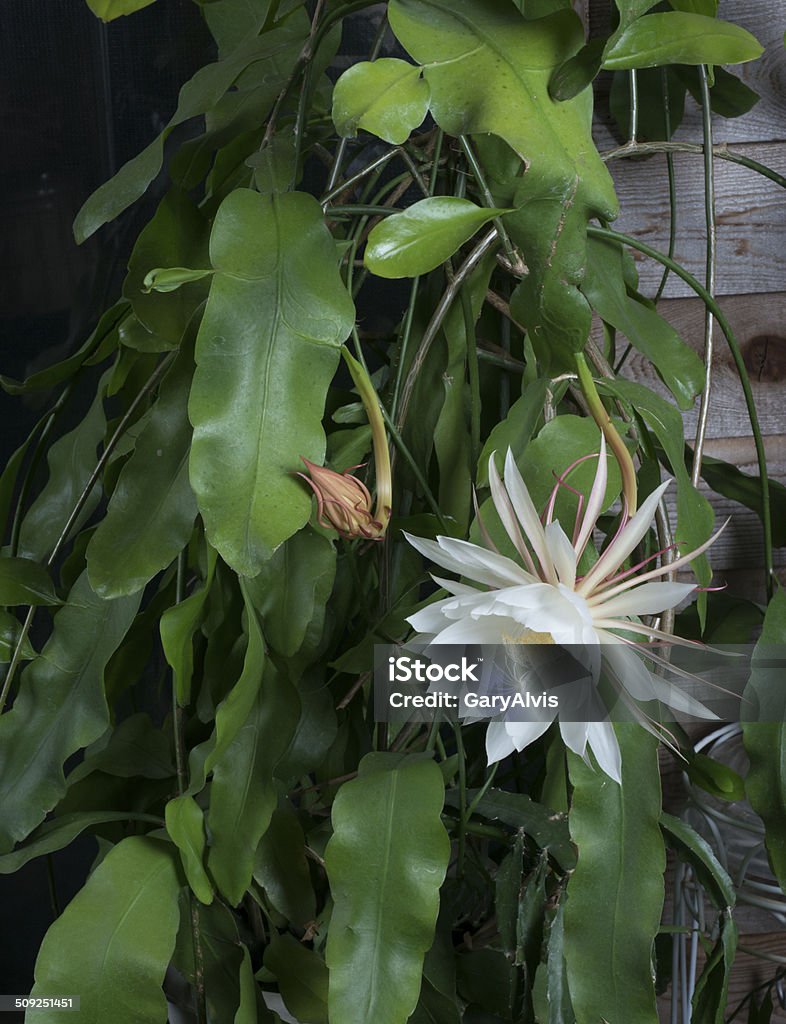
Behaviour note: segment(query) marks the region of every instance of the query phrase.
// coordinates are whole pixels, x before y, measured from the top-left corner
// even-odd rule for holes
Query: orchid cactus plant
[[[673,151],[678,93],[699,96],[704,137],[685,144],[700,181],[720,158],[713,107],[744,114],[756,99],[736,71],[763,51],[754,36],[705,1],[621,0],[589,41],[570,0],[196,1],[215,42],[215,57],[184,88],[161,135],[84,202],[73,228],[83,242],[147,196],[156,209],[135,240],[121,293],[77,352],[22,381],[0,380],[10,395],[33,394],[47,411],[0,478],[5,547],[0,562],[0,873],[47,858],[53,916],[37,955],[30,1021],[55,1021],[51,998],[78,994],[82,1024],[246,1024],[294,1019],[302,1024],[655,1024],[680,928],[663,917],[666,846],[704,885],[717,913],[703,920],[706,963],[691,981],[696,1022],[725,1021],[735,945],[734,890],[715,852],[688,824],[663,814],[658,751],[690,770],[698,762],[691,728],[657,729],[644,709],[654,699],[699,724],[712,714],[667,674],[657,643],[704,643],[785,639],[786,614],[771,573],[783,492],[768,478],[764,446],[740,347],[713,291],[714,219],[708,176],[708,267],[704,285],[673,257],[612,226],[620,210],[611,171],[616,161]],[[374,648],[413,641],[577,645],[595,672],[601,647],[633,720],[577,723],[549,714],[536,722],[378,721],[374,709]],[[703,489],[714,323],[725,337],[745,391],[760,470],[740,493],[737,468],[713,462],[713,488],[742,495],[762,518],[762,605],[744,602],[746,627],[717,636],[718,613],[734,596],[715,592],[707,551],[719,532]],[[746,725],[749,799],[765,821],[773,870],[785,883],[783,721]],[[707,348],[688,345],[639,283],[633,252],[683,280],[707,310]],[[613,75],[620,147],[600,152],[593,137],[593,80]],[[62,851],[82,835],[85,883],[65,906]],[[152,4],[153,0],[87,0],[106,22]],[[365,31],[367,51],[335,61],[348,22]],[[663,114],[660,137],[643,137],[642,110]],[[718,761],[693,781],[738,780]],[[686,447],[682,413],[697,407],[699,430]],[[653,371],[645,381],[630,370],[630,349]],[[746,156],[747,172],[780,176]]]

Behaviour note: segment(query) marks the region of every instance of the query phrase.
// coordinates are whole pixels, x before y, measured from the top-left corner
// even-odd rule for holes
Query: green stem
[[[481,404],[480,377],[474,315],[471,304],[471,299],[466,288],[462,288],[460,294],[466,340],[466,348],[471,400],[470,417],[471,455],[473,467],[477,465],[481,450],[480,426]]]
[[[761,489],[761,515],[763,527],[766,586],[768,597],[772,597],[774,581],[771,508],[768,481],[766,453],[747,369],[736,337],[723,311],[707,290],[695,277],[672,258],[632,236],[606,228],[590,225],[587,236],[619,243],[630,247],[666,266],[692,289],[711,310],[727,341],[742,387],[755,444]]]
[[[617,159],[659,153],[668,153],[683,152],[697,154],[703,154],[704,144],[675,142],[654,142],[627,144],[601,155],[605,163]],[[717,158],[729,161],[745,167],[769,179],[782,188],[786,188],[786,177],[761,162],[729,149],[727,143],[713,145],[713,155]]]
[[[465,857],[467,822],[468,818],[467,809],[466,756],[463,740],[461,724],[454,724],[453,729],[457,746],[458,760],[460,810],[458,826],[458,863],[457,872],[459,878],[463,877]]]
[[[476,155],[466,135],[459,135],[459,141],[479,189],[483,197],[484,204],[489,208],[496,208],[495,203]],[[504,253],[509,262],[515,264],[518,260],[512,243],[499,217],[495,217],[492,222],[496,227],[502,243]]]

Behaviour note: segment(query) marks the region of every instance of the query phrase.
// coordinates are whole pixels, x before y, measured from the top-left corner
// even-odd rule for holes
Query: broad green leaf
[[[240,1000],[233,1024],[279,1024],[271,1012],[266,1016],[260,1016],[258,1013],[261,996],[254,977],[254,973],[248,948],[244,944],[242,948],[243,960],[240,967],[239,985],[240,989]]]
[[[570,777],[574,787],[570,819],[571,836],[578,848],[578,864],[569,882],[564,921],[564,945],[570,993],[577,1024],[658,1024],[651,964],[653,943],[659,927],[664,896],[665,851],[659,825],[661,799],[656,740],[632,722],[615,726],[622,754],[622,785],[615,784],[598,769],[587,766],[579,757],[569,752]]]
[[[305,836],[295,814],[282,810],[275,810],[256,852],[253,873],[254,880],[264,889],[273,906],[293,924],[299,927],[304,927],[316,917],[316,903],[305,853]]]
[[[593,82],[601,68],[604,43],[602,37],[591,40],[573,56],[555,70],[549,82],[549,93],[554,100],[563,101],[572,99],[579,94]]]
[[[122,470],[105,516],[88,545],[87,562],[91,583],[98,594],[106,598],[121,596],[139,591],[159,572],[168,566],[188,543],[197,513],[196,504],[188,479],[188,460],[191,429],[186,408],[194,364],[187,346],[179,354],[163,383],[146,425],[137,439],[134,451]]]
[[[659,1],[657,0],[615,0],[620,16],[620,24],[622,28],[626,27],[644,14]]]
[[[716,17],[718,10],[718,0],[669,0],[670,4],[675,10],[703,15],[710,17]]]
[[[258,36],[267,19],[272,0],[213,0],[204,5],[203,12],[207,25],[219,48],[219,56],[224,57],[247,39]]]
[[[156,728],[146,712],[131,715],[107,731],[105,735],[87,749],[84,760],[68,774],[68,787],[95,771],[102,771],[108,774],[126,778],[139,777],[155,779],[172,779],[175,775],[171,736],[171,730]]]
[[[534,801],[524,793],[512,793],[492,788],[481,798],[474,813],[490,821],[498,821],[529,835],[541,849],[548,851],[566,871],[575,866],[575,851],[571,843],[566,816]],[[458,794],[450,789],[446,795],[446,805],[458,807]],[[467,794],[468,803],[473,801],[478,792],[470,789]]]
[[[282,28],[248,39],[224,59],[201,68],[181,89],[175,113],[162,132],[149,146],[122,167],[111,180],[103,184],[85,203],[77,215],[74,225],[74,233],[78,243],[83,242],[102,226],[115,218],[140,197],[159,172],[163,161],[165,141],[174,128],[211,110],[244,71],[257,62],[270,62],[277,54],[293,46],[292,33]]]
[[[301,1024],[328,1024],[328,970],[323,959],[316,953],[306,947],[289,934],[277,935],[273,939],[265,950],[264,966],[275,975],[281,995],[288,1010]]]
[[[338,133],[343,136],[354,137],[360,127],[392,144],[399,145],[407,140],[411,132],[423,122],[428,109],[430,89],[422,76],[422,68],[394,58],[383,58],[372,62],[359,62],[343,73],[334,86],[332,117]]]
[[[637,73],[637,137],[643,141],[655,141],[670,140],[683,121],[685,105],[686,88],[681,78],[679,67],[669,66],[664,68],[651,68],[639,69]],[[609,99],[609,110],[617,125],[619,137],[627,140],[630,129],[631,115],[630,103],[631,95],[629,75],[626,71],[613,73]]]
[[[713,950],[707,958],[694,990],[691,1002],[692,1008],[691,1019],[708,1024],[725,1024],[727,1017],[730,977],[736,952],[738,932],[737,925],[730,909],[726,909],[719,916],[720,935]]]
[[[705,790],[716,798],[728,801],[737,801],[745,799],[744,780],[738,773],[728,766],[704,754],[689,750],[685,755],[687,759],[687,764],[685,770],[691,784]],[[725,638],[725,642],[732,642],[729,638]]]
[[[203,964],[203,977],[207,1007],[207,1024],[222,1024],[235,1021],[244,998],[243,990],[248,988],[248,974],[245,964],[247,954],[239,936],[236,918],[224,904],[217,900],[208,906],[200,905],[186,898],[180,898],[181,921],[172,962],[191,984],[195,984],[194,944],[192,936],[192,912],[196,919],[200,940]],[[267,1018],[261,1020],[267,1024]]]
[[[214,764],[210,806],[207,821],[210,837],[208,866],[218,888],[232,906],[239,904],[251,883],[257,847],[269,824],[277,802],[277,791],[273,773],[277,763],[286,750],[297,722],[298,704],[295,692],[286,678],[268,662],[251,711],[232,741]]]
[[[647,15],[635,21],[618,36],[612,37],[605,51],[603,65],[607,70],[622,70],[660,66],[671,64],[733,64],[754,60],[762,54],[763,48],[751,33],[736,24],[719,20],[705,15],[672,11]]]
[[[263,566],[258,576],[248,582],[248,591],[253,597],[257,611],[261,617],[266,638],[275,650],[286,657],[291,657],[300,649],[312,624],[319,624],[324,620],[325,606],[332,590],[336,567],[336,546],[324,536],[309,528],[305,528],[286,541]]]
[[[684,462],[684,442],[682,417],[674,406],[639,383],[618,378],[611,382],[604,382],[602,388],[629,402],[634,409],[641,415],[647,426],[656,436],[668,459],[677,484],[677,509],[678,519],[675,537],[682,553],[688,553],[706,541],[711,533],[714,520],[713,510],[708,501],[692,484]],[[707,585],[712,575],[707,557],[704,553],[692,561],[691,566],[700,584]]]
[[[504,419],[494,426],[482,450],[477,469],[477,486],[488,487],[488,462],[493,452],[499,452],[504,456],[510,447],[516,456],[523,453],[529,443],[543,413],[543,409],[550,387],[550,381],[541,378],[526,387],[521,397],[514,402]]]
[[[258,617],[247,591],[241,584],[244,599],[248,641],[241,675],[218,706],[215,717],[215,729],[210,738],[192,750],[189,758],[190,772],[190,792],[194,795],[203,788],[208,775],[233,742],[255,707],[257,695],[262,684],[266,661],[266,645]]]
[[[276,135],[269,143],[246,159],[245,165],[254,169],[254,183],[257,190],[263,194],[287,191],[296,176],[296,153],[292,139],[287,135]]]
[[[209,539],[229,565],[242,575],[255,576],[276,548],[307,522],[312,498],[295,475],[302,456],[321,464],[326,446],[321,422],[327,390],[338,363],[340,346],[351,330],[355,309],[338,273],[334,245],[316,200],[303,193],[264,196],[241,188],[225,199],[216,216],[211,237],[211,259],[216,270],[197,341],[195,375],[188,409],[194,428],[190,465],[191,480]]]
[[[702,458],[701,476],[713,491],[735,501],[756,512],[761,519],[762,490],[760,477],[744,473],[734,465],[706,455]],[[786,488],[781,482],[768,478],[768,486],[772,517],[773,546],[778,547],[786,546]],[[686,460],[692,458],[692,451],[686,448]]]
[[[417,1005],[424,955],[433,940],[439,902],[439,890],[448,865],[450,844],[440,817],[445,794],[440,770],[434,761],[370,754],[361,761],[358,778],[342,785],[334,802],[332,816],[334,832],[324,855],[334,906],[325,954],[330,973],[329,1005],[331,1019],[347,1024],[403,1024]]]
[[[447,363],[442,377],[444,398],[434,430],[434,449],[439,469],[439,485],[438,500],[441,511],[455,522],[458,535],[465,536],[472,507],[472,443],[470,417],[471,396],[467,378],[469,341],[464,306],[466,302],[470,323],[470,331],[474,332],[483,307],[490,278],[495,266],[494,254],[489,254],[475,270],[463,288],[464,296],[457,297],[445,318],[443,331],[447,344]]]
[[[415,277],[427,273],[446,261],[481,227],[495,217],[508,211],[503,209],[479,207],[469,200],[448,196],[439,196],[420,200],[404,211],[387,217],[374,227],[369,235],[364,257],[365,266],[377,276],[387,278]]]
[[[119,326],[129,312],[129,304],[122,299],[105,312],[101,317],[95,329],[77,351],[60,362],[32,374],[23,381],[18,381],[0,374],[0,385],[8,394],[19,394],[42,390],[48,390],[72,377],[80,367],[88,363],[99,362],[108,357],[117,346]]]
[[[128,811],[93,811],[91,812],[75,812],[53,818],[45,822],[28,837],[24,844],[10,852],[0,856],[0,874],[13,874],[30,861],[65,848],[87,829],[97,825],[118,822],[134,821],[160,825],[160,817]]]
[[[760,98],[759,94],[752,89],[737,76],[726,71],[721,67],[713,67],[714,79],[710,89],[710,103],[712,111],[724,117],[739,117],[750,111]],[[683,65],[675,68],[676,75],[699,104],[701,103],[701,87],[699,74],[695,67]]]
[[[575,1015],[571,1004],[564,952],[564,920],[566,903],[564,897],[558,906],[550,926],[547,947],[547,984],[548,1016],[549,1024],[575,1024]]]
[[[588,242],[588,258],[587,271],[581,289],[599,316],[623,334],[652,364],[683,410],[689,409],[704,385],[704,365],[695,352],[684,342],[675,329],[653,309],[627,294],[622,269],[622,250],[617,246],[593,239]]]
[[[719,910],[733,907],[736,901],[736,893],[731,879],[704,838],[697,833],[690,825],[678,818],[664,812],[661,816],[661,826],[668,842],[676,851],[682,860],[690,864],[708,895]]]
[[[89,481],[98,461],[97,447],[103,442],[106,425],[103,404],[106,381],[106,375],[99,385],[98,392],[89,410],[79,424],[49,447],[47,458],[50,478],[22,520],[19,537],[19,554],[43,563],[51,553]],[[75,535],[94,511],[100,499],[100,485],[96,482],[69,536]]]
[[[46,569],[41,565],[27,558],[13,557],[2,557],[0,561],[0,605],[6,606],[29,605],[53,605],[61,603],[55,591],[53,583]]]
[[[10,612],[4,609],[0,609],[0,664],[6,663],[10,661],[20,638],[22,627],[18,619]],[[25,638],[20,655],[22,660],[26,661],[35,657],[36,653],[28,638]]]
[[[0,806],[4,807],[0,822],[0,852],[8,851],[15,841],[23,840],[65,793],[64,762],[103,733],[110,721],[103,686],[103,673],[108,660],[123,639],[137,611],[141,595],[106,602],[93,593],[83,573],[54,619],[54,629],[40,656],[27,666],[20,679],[19,693],[11,711],[0,717]]]
[[[171,800],[166,804],[165,813],[167,832],[180,853],[182,867],[191,889],[199,900],[204,904],[210,904],[214,898],[213,888],[205,869],[206,836],[203,812],[192,796],[186,794]]]
[[[508,0],[390,0],[389,15],[394,32],[411,55],[424,66],[424,75],[431,89],[430,111],[438,125],[451,135],[499,136],[528,167],[519,178],[511,205],[518,211],[505,218],[505,227],[522,253],[528,272],[513,297],[514,316],[525,326],[547,373],[572,366],[572,354],[582,348],[590,327],[590,310],[577,289],[585,267],[586,223],[593,215],[609,221],[617,215],[617,203],[610,177],[594,146],[591,135],[592,97],[590,89],[565,102],[552,101],[547,90],[551,74],[583,46],[584,34],[579,17],[570,9],[528,22]]]
[[[180,270],[181,276],[174,276],[177,271],[154,268],[204,268],[209,266],[208,247],[209,226],[205,217],[185,191],[173,185],[162,200],[155,214],[139,235],[129,261],[129,268],[122,292],[131,303],[138,320],[147,330],[166,343],[169,348],[177,348],[197,306],[206,298],[207,282],[198,283],[211,272],[207,270]],[[158,294],[149,294],[152,288]]]
[[[132,14],[152,4],[156,0],[87,0],[88,6],[95,15],[105,22],[111,21],[121,16]]]
[[[81,995],[79,1019],[82,1024],[158,1024],[166,1018],[167,1004],[161,987],[176,939],[179,916],[178,895],[181,884],[171,846],[145,837],[129,837],[110,850],[84,886],[46,933],[36,962],[33,998],[68,992]],[[63,1018],[59,1011],[38,1009],[34,1015],[44,1024],[56,1024]]]
[[[786,641],[786,590],[778,588],[768,606],[760,639],[755,650],[751,677],[743,695],[743,738],[750,765],[745,784],[749,801],[764,823],[767,849],[772,868],[782,888],[786,887],[786,693],[784,689],[782,667],[768,667],[767,660],[773,656],[782,659],[783,645]]]
[[[193,638],[204,615],[206,601],[210,592],[216,567],[217,559],[215,549],[207,545],[207,571],[204,585],[180,602],[169,607],[163,614],[160,621],[160,632],[164,655],[173,672],[175,691],[178,703],[184,707],[190,703],[194,661]]]

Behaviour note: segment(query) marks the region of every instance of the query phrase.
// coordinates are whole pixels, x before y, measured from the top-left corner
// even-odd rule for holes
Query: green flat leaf
[[[504,419],[495,425],[484,445],[477,467],[477,487],[488,487],[488,462],[491,455],[495,451],[504,455],[509,447],[516,453],[523,453],[529,443],[543,413],[543,408],[550,386],[550,380],[541,378],[528,385],[520,398],[513,403]]]
[[[549,82],[549,93],[553,100],[562,101],[573,99],[592,83],[601,69],[604,41],[601,37],[590,41],[575,54],[554,71]]]
[[[175,113],[162,132],[149,146],[122,167],[111,180],[103,184],[85,203],[77,215],[74,225],[74,234],[78,243],[83,242],[102,226],[115,218],[142,195],[161,169],[166,139],[173,129],[191,119],[203,115],[212,109],[246,69],[261,61],[270,62],[278,54],[294,45],[291,30],[280,28],[267,32],[261,36],[249,38],[226,58],[202,68],[181,89]],[[273,83],[272,94],[276,94],[281,85]]]
[[[46,562],[83,491],[87,486],[98,460],[97,447],[103,443],[106,426],[103,404],[107,378],[106,374],[99,385],[97,394],[88,412],[76,427],[52,444],[47,453],[49,476],[47,483],[30,508],[22,521],[19,537],[19,554],[38,562]],[[73,537],[91,516],[100,500],[100,485],[96,483],[68,537]]]
[[[257,190],[263,194],[287,191],[295,178],[297,172],[295,147],[291,138],[286,135],[275,135],[269,143],[246,159],[245,165],[254,169],[254,183]]]
[[[661,826],[668,842],[677,852],[682,860],[690,864],[705,889],[718,909],[723,910],[736,904],[736,894],[732,881],[706,841],[690,825],[678,818],[664,812],[661,815]]]
[[[279,547],[270,560],[264,564],[260,573],[248,583],[248,590],[262,619],[266,638],[273,648],[285,657],[293,657],[301,647],[312,624],[319,627],[324,619],[325,606],[332,590],[336,567],[336,548],[329,539],[309,528],[300,531]]]
[[[782,646],[786,641],[786,591],[779,587],[768,605],[760,639],[754,653],[753,668],[749,682],[743,694],[744,720],[742,724],[745,749],[750,761],[750,767],[745,782],[747,796],[753,808],[764,822],[767,849],[771,865],[782,889],[786,886],[786,691],[783,686],[783,673],[781,667],[767,667],[767,657],[782,657]]]
[[[701,476],[713,491],[737,502],[754,511],[761,517],[762,490],[760,477],[744,473],[733,464],[705,455],[702,461]],[[786,546],[786,487],[778,481],[769,478],[768,486],[772,515],[773,546],[778,547]],[[692,452],[686,448],[686,461],[692,458]]]
[[[209,270],[182,270],[183,278],[173,278],[173,270],[151,269],[165,267],[170,268],[207,267],[209,263],[208,248],[209,225],[206,218],[183,189],[172,186],[160,203],[155,214],[139,235],[129,260],[129,270],[123,288],[123,295],[131,301],[134,312],[142,325],[172,348],[177,347],[196,309],[207,296],[207,283],[198,281],[210,274]],[[149,294],[152,287],[159,294]]]
[[[611,39],[605,52],[603,66],[608,70],[623,70],[677,64],[733,64],[754,60],[762,54],[763,48],[752,34],[738,25],[699,14],[676,12],[666,12],[647,15],[635,21],[619,35]]]
[[[545,372],[573,367],[573,354],[582,348],[592,322],[589,308],[577,289],[585,268],[586,222],[594,215],[610,221],[618,212],[612,181],[591,140],[592,98],[589,88],[570,100],[556,103],[547,93],[550,76],[584,45],[584,33],[579,17],[570,9],[528,22],[508,0],[390,0],[389,15],[394,32],[410,54],[424,66],[424,75],[431,89],[430,111],[438,125],[451,135],[473,134],[477,148],[488,133],[500,137],[528,167],[525,174],[519,174],[511,204],[518,211],[504,218],[507,231],[522,254],[528,271],[512,298],[513,315],[527,328]],[[485,160],[484,169],[488,174],[495,167]]]
[[[68,774],[68,787],[95,771],[101,771],[111,775],[128,778],[138,777],[156,779],[173,779],[176,773],[174,764],[171,738],[167,731],[155,727],[148,714],[143,712],[131,715],[109,730],[86,751],[84,760]]]
[[[332,117],[338,133],[346,137],[355,137],[360,127],[392,144],[399,145],[405,142],[413,130],[422,123],[427,113],[430,93],[429,86],[421,76],[421,68],[395,58],[383,58],[370,62],[359,62],[343,73],[334,86]]]
[[[695,69],[683,69],[678,66],[669,66],[665,68],[651,68],[639,69],[637,73],[638,121],[637,137],[644,141],[657,141],[670,140],[683,121],[685,104],[686,88],[680,75],[681,70],[692,70],[695,74]],[[618,72],[613,74],[609,98],[609,109],[617,125],[619,138],[626,140],[629,134],[631,114],[630,107],[630,85],[628,72]]]
[[[258,36],[267,19],[272,0],[212,0],[203,5],[203,14],[209,29],[219,48],[219,54],[222,58],[246,40]]]
[[[713,950],[706,960],[700,976],[697,980],[692,999],[692,1019],[710,1024],[725,1024],[728,1004],[730,978],[736,952],[738,932],[737,926],[730,910],[726,910],[719,917],[720,935]]]
[[[281,995],[288,1010],[301,1024],[328,1024],[328,970],[323,959],[300,943],[290,934],[275,935],[265,951],[264,966],[275,975]]]
[[[105,312],[101,317],[95,329],[79,349],[62,361],[32,374],[23,381],[18,381],[0,374],[0,385],[8,394],[20,394],[43,390],[48,390],[71,378],[82,365],[99,362],[108,357],[117,346],[119,326],[129,312],[129,304],[122,299]]]
[[[738,117],[748,113],[759,100],[761,96],[735,75],[726,71],[721,67],[714,67],[714,80],[710,89],[710,103],[712,111],[724,117]],[[687,66],[678,66],[674,69],[677,76],[698,103],[701,103],[701,88],[699,76],[696,68]]]
[[[478,207],[469,200],[446,196],[422,199],[404,211],[387,217],[374,227],[369,235],[364,257],[364,265],[375,275],[385,278],[415,277],[429,272],[450,258],[464,242],[473,236],[480,227],[507,211],[503,209]]]
[[[744,780],[738,773],[728,766],[704,754],[695,752],[686,752],[688,763],[685,771],[693,785],[703,789],[719,799],[730,801],[739,801],[745,798]]]
[[[195,499],[188,480],[188,460],[191,429],[187,414],[188,397],[194,363],[187,346],[178,356],[162,384],[160,394],[136,443],[134,451],[122,470],[104,518],[89,543],[86,556],[91,583],[98,594],[106,598],[126,595],[140,590],[159,572],[169,565],[189,541],[197,512]]]
[[[4,609],[0,609],[0,664],[8,663],[11,659],[18,643],[21,632],[21,622],[11,613]],[[28,638],[25,638],[21,652],[21,659],[26,661],[35,657],[36,653]]]
[[[522,830],[535,841],[540,848],[549,852],[566,871],[575,865],[575,851],[571,843],[566,816],[537,803],[525,794],[513,793],[491,788],[480,801],[474,813],[490,821],[498,821],[518,830]],[[457,807],[459,799],[454,789],[446,793],[446,805]],[[474,800],[478,790],[467,790],[467,802]]]
[[[547,949],[547,992],[549,1024],[575,1024],[575,1016],[571,1003],[564,953],[564,928],[565,902],[561,901],[554,916],[549,931]]]
[[[208,868],[219,890],[233,907],[239,904],[251,883],[257,847],[269,824],[277,802],[277,790],[274,778],[275,766],[286,750],[297,722],[298,704],[295,692],[284,675],[268,662],[249,715],[223,753],[214,762],[210,806],[207,823],[211,838],[208,856]]]
[[[302,193],[264,196],[241,188],[225,199],[216,216],[211,237],[211,259],[216,270],[197,341],[197,366],[188,409],[194,429],[190,466],[191,480],[209,539],[229,565],[242,575],[256,576],[275,548],[307,522],[312,504],[308,490],[295,477],[302,456],[321,464],[326,446],[321,421],[327,391],[338,362],[340,345],[350,332],[354,317],[353,304],[339,276],[333,243],[316,200]]]
[[[623,28],[626,27],[644,14],[659,1],[657,0],[615,0],[616,5],[620,15],[620,23]]]
[[[181,884],[170,845],[142,837],[129,837],[112,849],[45,935],[36,963],[33,997],[44,997],[59,993],[77,993],[81,996],[80,1024],[158,1024],[166,1018],[167,1009],[162,984],[176,938],[179,917],[178,894]],[[59,1011],[38,1009],[34,1015],[44,1024],[56,1024],[63,1019]]]
[[[703,15],[714,18],[717,14],[718,10],[718,0],[669,0],[671,7],[678,11]]]
[[[656,740],[637,725],[626,723],[615,726],[622,754],[622,785],[615,784],[598,769],[593,770],[574,754],[569,753],[570,776],[574,787],[570,819],[571,835],[578,848],[578,865],[569,882],[564,922],[564,944],[570,993],[577,1024],[658,1024],[651,964],[653,943],[659,927],[664,896],[665,851],[659,825],[661,799]]]
[[[103,672],[108,661],[124,637],[138,609],[140,595],[105,602],[92,592],[84,572],[70,593],[66,605],[55,615],[53,632],[40,656],[27,666],[20,679],[19,694],[11,711],[0,717],[0,805],[4,808],[0,821],[0,852],[6,852],[17,841],[23,840],[63,795],[66,788],[62,767],[68,758],[100,736],[110,722],[103,686]]]
[[[46,569],[41,565],[27,558],[13,557],[1,557],[0,562],[0,605],[6,606],[29,605],[55,605],[61,603],[55,591],[53,583]]]
[[[329,1007],[331,1019],[346,1024],[403,1024],[418,1003],[424,955],[433,940],[439,902],[439,889],[449,862],[450,844],[440,817],[445,792],[439,767],[431,760],[403,759],[396,755],[370,754],[361,761],[358,778],[343,785],[336,796],[332,813],[334,832],[324,855],[334,904],[325,954],[330,973]]]
[[[214,896],[213,889],[204,866],[207,838],[202,810],[191,795],[183,795],[169,801],[166,806],[165,813],[167,832],[180,853],[182,866],[190,888],[202,903],[208,905],[212,902]]]
[[[316,902],[305,853],[305,837],[297,818],[293,813],[277,809],[273,814],[268,829],[264,834],[256,852],[253,874],[255,881],[264,889],[273,906],[293,924],[303,928],[316,917]]]
[[[33,859],[65,848],[87,829],[107,823],[135,821],[161,825],[159,817],[127,811],[91,811],[66,814],[47,821],[32,833],[23,844],[11,852],[0,856],[0,874],[13,874]]]
[[[165,658],[172,669],[177,700],[182,707],[186,707],[191,701],[191,689],[194,665],[193,638],[204,616],[206,602],[211,589],[217,561],[215,549],[208,545],[207,552],[207,572],[203,586],[180,602],[169,607],[163,614],[160,621],[160,633]]]
[[[674,328],[653,309],[629,296],[626,290],[622,269],[622,250],[618,246],[593,239],[588,242],[588,263],[582,291],[600,317],[619,331],[651,362],[681,408],[686,410],[692,407],[694,397],[701,392],[704,382],[704,366],[698,356],[683,340]]]
[[[132,14],[152,4],[156,0],[86,0],[90,10],[98,17],[105,22],[111,21],[121,16]]]

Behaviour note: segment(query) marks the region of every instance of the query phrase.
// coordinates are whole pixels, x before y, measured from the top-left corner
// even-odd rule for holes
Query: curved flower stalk
[[[580,560],[588,546],[604,504],[607,482],[606,443],[602,435],[595,479],[585,507],[581,500],[572,536],[568,537],[560,523],[553,518],[556,495],[565,475],[556,484],[542,518],[538,514],[509,449],[505,462],[503,485],[492,454],[488,465],[492,498],[502,524],[518,555],[518,561],[500,554],[484,529],[484,546],[443,536],[434,541],[406,535],[408,540],[424,557],[486,589],[432,577],[452,595],[428,606],[408,619],[422,640],[432,643],[479,644],[553,643],[570,646],[590,669],[597,685],[602,653],[619,695],[642,725],[653,731],[654,726],[636,701],[659,700],[674,710],[701,718],[717,717],[702,704],[648,669],[641,656],[667,665],[653,650],[652,641],[681,642],[676,638],[638,620],[640,616],[658,614],[679,604],[698,589],[696,584],[662,581],[657,578],[686,564],[710,546],[718,535],[667,565],[645,568],[657,555],[627,569],[624,564],[648,531],[659,501],[670,481],[663,483],[646,498],[633,516],[623,512],[621,525],[603,553],[582,577],[577,573]],[[568,747],[585,759],[588,745],[602,770],[620,782],[620,750],[610,721],[582,722],[560,721],[561,736]],[[521,750],[545,732],[555,716],[539,714],[536,721],[491,721],[485,741],[489,764]],[[642,644],[630,634],[647,638]]]
[[[343,348],[342,353],[365,409],[372,432],[377,493],[376,504],[372,512],[372,497],[366,486],[348,470],[343,473],[318,466],[301,456],[309,474],[298,473],[314,491],[317,501],[317,519],[323,527],[336,529],[344,539],[364,538],[368,540],[381,540],[385,537],[392,510],[392,473],[386,432],[380,404],[372,383],[364,367]]]

